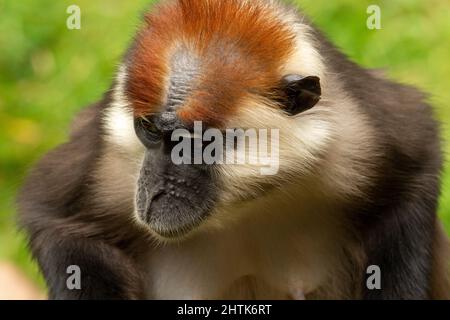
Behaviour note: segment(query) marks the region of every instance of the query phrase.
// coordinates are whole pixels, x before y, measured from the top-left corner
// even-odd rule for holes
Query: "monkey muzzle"
[[[177,165],[173,164],[167,151],[164,150],[165,146],[161,145],[159,149],[154,149],[147,151],[140,173],[136,198],[136,206],[139,219],[150,227],[153,232],[165,238],[176,238],[187,234],[201,224],[209,215],[214,205],[215,193],[215,185],[209,167],[202,165]]]

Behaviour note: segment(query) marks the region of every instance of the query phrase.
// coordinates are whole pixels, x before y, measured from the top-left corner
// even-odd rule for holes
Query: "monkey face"
[[[321,61],[314,54],[315,50],[306,40],[300,25],[293,26],[288,14],[275,14],[266,8],[244,2],[246,11],[236,2],[217,1],[213,3],[192,2],[190,10],[170,2],[149,15],[125,61],[115,92],[116,103],[132,111],[136,135],[145,147],[145,154],[140,171],[136,195],[136,206],[139,219],[162,237],[178,237],[193,230],[220,208],[256,198],[295,179],[311,168],[328,135],[325,122],[307,111],[316,106],[321,96],[320,77],[322,73]],[[223,147],[224,163],[197,162],[179,163],[173,159],[173,151],[178,147],[172,140],[173,132],[183,129],[194,145],[199,136],[194,133],[196,121],[202,123],[204,130],[215,130],[220,134],[213,140]],[[247,158],[248,148],[234,145],[230,149],[226,133],[230,130],[244,130],[244,141],[247,130],[255,130],[257,134],[255,144],[260,145],[260,133],[266,129],[266,144],[272,155],[263,166],[273,169],[268,175],[261,172],[261,164],[248,162],[229,164],[228,158]],[[200,143],[201,153],[209,147]],[[215,16],[223,16],[218,20],[210,20]]]

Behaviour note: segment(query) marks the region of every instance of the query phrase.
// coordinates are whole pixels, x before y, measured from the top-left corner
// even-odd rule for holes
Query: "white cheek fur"
[[[320,156],[328,147],[332,138],[332,125],[327,119],[305,114],[292,119],[275,108],[265,105],[260,101],[253,99],[244,103],[235,121],[231,120],[230,124],[247,128],[270,128],[279,130],[278,158],[279,169],[277,174],[265,176],[261,174],[260,167],[251,164],[235,165],[224,165],[219,167],[220,177],[225,188],[221,199],[226,203],[231,203],[241,198],[247,198],[260,190],[261,186],[265,184],[280,185],[296,182],[300,178],[309,176],[312,170],[320,160]]]
[[[124,94],[124,86],[127,75],[124,66],[121,66],[116,79],[117,83],[113,93],[113,99],[110,106],[105,111],[103,121],[107,141],[117,146],[128,153],[137,156],[143,154],[144,148],[138,139],[135,133],[133,115],[128,101]]]

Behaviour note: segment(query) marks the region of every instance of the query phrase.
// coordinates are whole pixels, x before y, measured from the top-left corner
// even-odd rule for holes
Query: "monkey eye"
[[[140,117],[141,125],[142,125],[144,129],[150,133],[157,135],[158,135],[161,133],[160,131],[152,120],[149,120],[149,119],[145,117]]]
[[[152,118],[140,117],[135,120],[135,130],[138,137],[142,142],[145,146],[149,146],[149,147],[153,146],[157,144],[161,141],[162,137],[162,132],[156,125]]]

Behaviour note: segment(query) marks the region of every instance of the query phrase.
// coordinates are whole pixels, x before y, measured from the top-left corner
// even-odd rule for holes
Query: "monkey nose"
[[[178,117],[175,111],[164,111],[166,112],[162,112],[159,116],[155,118],[155,124],[161,132],[169,133],[177,129],[185,127]]]

